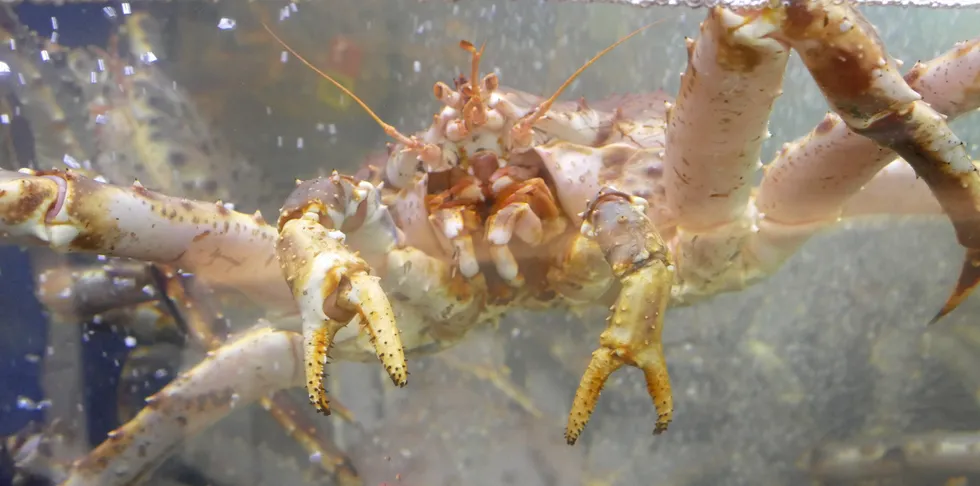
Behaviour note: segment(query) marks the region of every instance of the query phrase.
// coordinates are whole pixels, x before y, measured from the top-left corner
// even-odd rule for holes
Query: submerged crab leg
[[[301,310],[303,326],[307,387],[311,403],[322,413],[329,414],[329,406],[324,383],[324,376],[329,350],[338,332],[357,316],[367,329],[378,356],[396,386],[405,386],[407,378],[407,367],[400,335],[394,320],[394,313],[377,276],[371,275],[371,265],[346,247],[344,230],[378,236],[373,243],[382,256],[393,248],[399,236],[387,208],[381,204],[377,188],[366,182],[358,182],[335,173],[332,177],[302,182],[285,201],[279,221],[279,237],[276,247],[283,274]]]
[[[767,124],[772,105],[780,93],[789,50],[778,41],[766,38],[756,29],[738,28],[745,19],[717,6],[701,24],[700,37],[695,41],[688,39],[688,63],[675,104],[668,111],[667,143],[664,164],[664,181],[667,206],[677,223],[677,255],[679,279],[691,286],[700,287],[717,280],[739,251],[740,241],[749,231],[755,218],[748,203],[753,185],[753,174],[761,167],[760,154],[762,144],[768,136]]]
[[[154,282],[146,264],[132,261],[115,260],[105,264],[95,264],[82,267],[55,267],[44,270],[36,277],[37,285],[36,296],[48,311],[65,317],[76,316],[85,318],[119,308],[157,300],[158,296],[153,287]]]
[[[578,387],[568,419],[565,437],[568,444],[574,444],[590,418],[606,380],[615,371],[626,364],[643,370],[649,393],[659,413],[653,433],[664,433],[672,419],[673,405],[670,381],[664,357],[661,338],[664,317],[674,279],[674,268],[668,248],[646,214],[646,200],[604,188],[596,197],[584,215],[582,234],[596,241],[621,286],[619,295],[611,310],[606,330],[600,335],[600,348],[595,351]]]
[[[779,263],[793,253],[810,235],[849,213],[841,210],[845,205],[857,208],[872,203],[870,187],[885,180],[873,181],[873,177],[898,156],[894,151],[852,131],[836,113],[831,113],[806,136],[785,146],[767,167],[757,194],[756,205],[763,218],[759,228],[764,232],[779,233],[783,240],[778,246],[767,251],[769,259]],[[904,77],[909,86],[937,111],[953,119],[980,107],[980,37],[960,44],[933,60],[917,63]],[[888,171],[897,174],[903,169],[890,165]]]
[[[944,116],[921,100],[921,96],[911,89],[899,73],[894,61],[888,55],[870,24],[850,4],[840,4],[832,0],[811,1],[795,0],[785,6],[769,9],[745,26],[769,27],[771,36],[785,42],[797,51],[833,109],[852,130],[901,155],[927,183],[953,224],[960,244],[968,250],[957,287],[933,321],[952,311],[980,282],[980,191],[980,174],[970,159],[964,145],[948,127]]]
[[[132,420],[110,434],[109,438],[85,457],[75,462],[64,486],[104,486],[130,484],[145,479],[176,446],[179,441],[201,431],[227,415],[232,408],[250,403],[268,393],[282,389],[302,386],[301,338],[298,334],[264,327],[249,332],[213,352],[202,362],[170,383],[161,391],[147,400],[147,406]]]
[[[293,398],[282,390],[258,399],[259,405],[271,415],[287,434],[303,447],[311,459],[316,457],[323,470],[334,477],[342,485],[358,485],[362,484],[354,467],[346,456],[331,444],[320,439],[315,432],[316,428],[299,409]],[[171,277],[166,283],[168,297],[183,303],[182,314],[189,332],[201,346],[212,352],[220,348],[223,343],[212,331],[211,324],[217,315],[209,309],[207,300],[190,298],[183,281]],[[341,411],[340,415],[350,422],[353,418],[348,408],[336,403],[333,405]]]
[[[980,473],[980,454],[980,435],[976,432],[944,432],[848,442],[831,442],[820,445],[805,453],[798,463],[813,479],[823,481],[855,481],[905,477],[914,474],[930,473],[947,475]]]
[[[264,222],[260,215],[247,215],[230,210],[221,205],[165,196],[137,186],[126,188],[99,182],[70,171],[20,172],[0,171],[0,233],[22,242],[45,244],[55,250],[94,253],[173,265],[212,283],[237,289],[270,308],[291,313],[296,307],[277,267],[274,250],[275,229]]]
[[[890,215],[888,216],[901,215],[944,216],[944,212],[926,183],[917,176],[913,168],[902,159],[897,159],[884,167],[853,196],[849,198],[840,210],[840,219],[847,219],[859,216]]]

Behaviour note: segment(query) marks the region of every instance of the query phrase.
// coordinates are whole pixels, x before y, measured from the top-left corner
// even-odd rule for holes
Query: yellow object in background
[[[316,95],[317,100],[322,102],[337,110],[346,111],[353,103],[350,97],[345,94],[339,89],[327,80],[321,78],[317,80]],[[356,94],[355,87],[355,78],[334,72],[324,71],[339,83]]]

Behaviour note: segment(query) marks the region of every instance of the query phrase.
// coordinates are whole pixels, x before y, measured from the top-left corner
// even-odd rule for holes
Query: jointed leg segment
[[[147,400],[147,406],[131,421],[111,434],[108,439],[84,458],[74,464],[65,486],[97,485],[101,486],[129,484],[147,477],[179,441],[202,430],[228,414],[232,407],[250,403],[273,391],[300,386],[303,378],[299,359],[300,337],[294,333],[263,328],[248,332],[214,352],[192,370],[178,377],[157,394]]]
[[[370,275],[370,265],[344,245],[345,235],[339,228],[358,230],[361,224],[376,222],[387,224],[392,219],[379,217],[377,211],[388,212],[384,206],[366,206],[374,201],[373,192],[377,189],[365,182],[359,183],[335,174],[330,177],[301,183],[287,201],[279,221],[279,236],[276,248],[284,277],[300,307],[303,325],[307,386],[311,403],[322,413],[329,414],[329,405],[324,384],[324,376],[329,350],[338,332],[355,318],[366,327],[379,358],[396,386],[405,386],[407,378],[407,367],[400,335],[394,320],[394,313],[377,276]],[[369,208],[358,212],[362,205]]]
[[[759,22],[772,28],[771,36],[785,42],[797,51],[833,109],[849,128],[902,156],[927,183],[954,226],[959,242],[968,250],[960,279],[952,295],[934,320],[951,311],[980,283],[980,269],[974,262],[980,260],[980,174],[969,157],[964,145],[948,127],[945,117],[920,98],[898,71],[896,64],[885,51],[872,27],[852,6],[827,0],[799,0],[750,21],[749,25]]]
[[[637,367],[644,371],[649,393],[659,413],[653,433],[664,433],[672,419],[673,405],[670,382],[663,353],[661,338],[664,317],[674,280],[674,268],[669,251],[653,224],[646,215],[646,200],[607,188],[600,191],[585,213],[582,228],[583,237],[594,239],[621,286],[620,293],[612,307],[606,330],[600,335],[600,344],[582,378],[569,415],[565,438],[570,445],[575,443],[589,419],[605,382],[613,372],[625,365]]]

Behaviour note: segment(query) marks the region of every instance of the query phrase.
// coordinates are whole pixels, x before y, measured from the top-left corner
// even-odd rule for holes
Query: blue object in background
[[[40,382],[40,370],[46,346],[47,323],[42,314],[42,308],[33,295],[33,272],[26,253],[15,247],[0,247],[0,384],[0,436],[6,436],[19,431],[31,421],[43,419],[42,411],[18,403],[40,402],[43,398]]]
[[[106,6],[114,9],[118,18],[121,13],[121,9],[117,2],[100,3],[90,4],[68,4],[60,6],[22,4],[14,8],[22,23],[28,26],[40,36],[50,38],[54,30],[54,25],[56,21],[58,34],[57,40],[58,44],[68,47],[74,47],[84,45],[92,45],[105,46],[112,30],[113,22],[103,11]],[[53,23],[52,18],[57,19]]]
[[[23,405],[39,403],[44,396],[40,384],[40,370],[46,346],[47,324],[40,305],[33,295],[33,271],[26,254],[17,247],[0,247],[0,438],[23,429],[29,422],[43,420],[43,411],[31,406]],[[0,460],[0,486],[11,484],[13,472]]]
[[[43,409],[36,406],[44,399],[40,381],[46,347],[47,321],[40,304],[34,296],[33,271],[27,254],[16,247],[0,246],[0,437],[20,431],[31,422],[44,420]],[[108,333],[94,333],[83,348],[83,376],[90,443],[99,443],[116,424],[116,401],[105,397],[115,397],[120,363],[125,358],[126,348],[121,337]],[[58,43],[69,48],[88,44],[105,46],[113,27],[113,22],[102,10],[108,6],[114,8],[118,16],[121,12],[118,3],[75,4],[59,6],[24,4],[15,7],[15,11],[21,21],[42,36],[50,38],[57,25]],[[12,472],[0,461],[0,486],[10,484]]]

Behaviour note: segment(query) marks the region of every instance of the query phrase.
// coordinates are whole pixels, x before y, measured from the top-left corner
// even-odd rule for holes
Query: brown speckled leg
[[[128,484],[148,477],[180,440],[197,433],[224,417],[235,407],[250,403],[269,393],[282,389],[302,386],[304,377],[302,363],[301,336],[295,333],[263,327],[248,332],[215,351],[191,370],[179,376],[158,393],[147,400],[147,406],[131,421],[109,434],[109,438],[85,457],[74,463],[64,486],[106,486]]]
[[[900,73],[894,60],[889,56],[872,26],[852,5],[831,0],[795,0],[769,10],[746,25],[765,26],[772,30],[770,35],[786,43],[796,50],[835,112],[850,129],[897,153],[913,167],[918,176],[925,180],[954,226],[959,242],[967,251],[960,278],[950,298],[934,319],[938,319],[954,309],[980,282],[980,174],[969,157],[963,142],[950,130],[945,117],[913,90]]]

